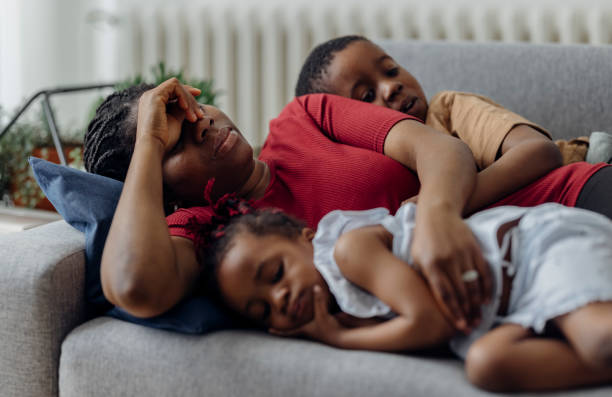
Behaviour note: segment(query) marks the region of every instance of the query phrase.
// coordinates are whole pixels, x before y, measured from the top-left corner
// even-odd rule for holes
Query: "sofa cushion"
[[[555,139],[570,139],[579,136],[587,136],[593,131],[609,131],[612,125],[612,112],[607,109],[612,100],[612,92],[606,82],[612,81],[612,46],[574,45],[519,43],[496,43],[454,42],[442,41],[432,42],[401,40],[382,40],[378,43],[392,56],[419,80],[428,99],[441,90],[457,90],[477,93],[491,98],[498,103],[547,129]]]
[[[328,396],[341,397],[371,396],[434,397],[438,396],[469,397],[497,396],[476,389],[466,380],[461,361],[441,355],[409,355],[336,349],[316,342],[276,337],[254,331],[236,330],[220,331],[202,336],[184,335],[141,327],[107,318],[100,318],[84,324],[72,332],[63,343],[60,367],[60,387],[62,397],[99,396],[240,396],[260,397],[289,396],[297,397]],[[612,386],[595,389],[561,393],[563,396],[598,397],[611,396]],[[520,394],[524,396],[547,396],[547,394]]]
[[[57,396],[57,378],[61,344],[67,334],[76,326],[84,321],[84,302],[83,297],[84,267],[83,235],[60,220],[27,230],[0,236],[0,396]]]
[[[134,317],[120,309],[114,307],[105,298],[102,291],[100,277],[100,262],[104,245],[121,192],[123,184],[113,179],[52,163],[38,158],[30,157],[30,163],[36,180],[49,200],[68,223],[85,234],[86,267],[85,294],[93,315],[104,313],[128,321],[151,327],[172,330],[185,333],[202,333],[216,329],[234,326],[232,319],[225,311],[213,304],[211,300],[202,296],[189,297],[166,313],[156,317],[144,319]]]

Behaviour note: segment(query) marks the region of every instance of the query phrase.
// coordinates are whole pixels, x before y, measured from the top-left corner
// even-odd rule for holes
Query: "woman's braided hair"
[[[343,50],[351,43],[357,41],[369,41],[365,37],[357,35],[348,35],[335,38],[327,41],[319,45],[312,50],[306,59],[301,69],[295,89],[295,96],[298,96],[315,93],[328,93],[329,89],[324,84],[322,80],[325,72],[327,68],[332,61],[336,53]]]
[[[145,91],[154,88],[154,85],[146,84],[140,84],[114,93],[108,96],[97,109],[94,117],[89,124],[84,140],[84,149],[83,156],[86,170],[93,173],[109,177],[124,182],[134,149],[137,119],[137,101]]]

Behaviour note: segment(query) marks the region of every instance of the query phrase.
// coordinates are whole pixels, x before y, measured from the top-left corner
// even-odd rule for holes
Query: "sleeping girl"
[[[456,331],[423,278],[411,263],[410,248],[417,205],[407,203],[393,215],[383,208],[360,211],[332,211],[321,220],[316,231],[306,227],[304,223],[278,210],[254,210],[248,203],[226,196],[215,205],[216,225],[192,226],[197,234],[213,237],[200,245],[200,257],[210,274],[210,286],[225,305],[240,316],[275,335],[307,337],[339,348],[384,351],[415,351],[449,343],[451,349],[464,360],[467,376],[476,386],[492,391],[507,391],[560,389],[612,381],[612,222],[602,215],[553,203],[527,208],[506,206],[479,212],[468,219],[467,223],[477,238],[494,277],[494,297],[482,307],[481,322],[466,333]],[[468,269],[461,276],[468,288],[477,281],[477,273]],[[548,336],[551,330],[561,334],[563,338]]]

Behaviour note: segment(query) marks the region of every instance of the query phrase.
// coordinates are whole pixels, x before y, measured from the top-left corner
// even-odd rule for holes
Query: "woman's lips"
[[[221,156],[231,150],[237,141],[238,137],[237,132],[230,127],[224,127],[219,129],[215,140],[214,153],[215,156]]]

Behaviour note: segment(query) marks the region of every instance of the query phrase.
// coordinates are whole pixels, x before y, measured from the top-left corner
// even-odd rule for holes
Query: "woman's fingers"
[[[460,305],[452,282],[448,279],[444,273],[428,276],[429,281],[434,295],[438,300],[441,306],[457,329],[464,331],[467,329],[467,322],[463,310]]]
[[[166,104],[173,99],[176,99],[178,105],[185,113],[185,117],[188,121],[193,122],[197,121],[199,118],[203,118],[204,116],[202,109],[195,99],[194,95],[190,90],[198,90],[193,87],[182,85],[179,80],[175,78],[172,78],[165,81],[158,86],[162,99]]]
[[[480,276],[478,280],[481,290],[480,303],[483,304],[489,303],[492,297],[492,289],[493,291],[492,282],[492,276],[490,268],[488,264],[480,251],[479,251],[474,254],[473,259],[476,270]]]

